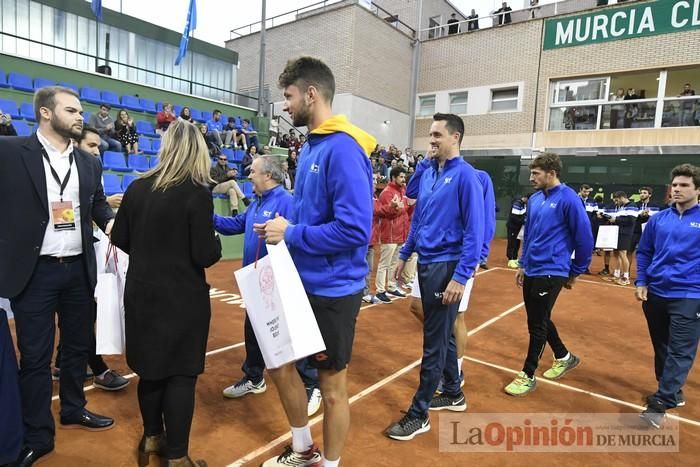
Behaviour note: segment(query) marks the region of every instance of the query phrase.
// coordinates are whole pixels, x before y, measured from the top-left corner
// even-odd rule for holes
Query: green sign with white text
[[[543,49],[546,50],[641,37],[700,29],[700,0],[659,0],[636,5],[602,10],[592,13],[573,16],[561,17],[546,20]],[[700,38],[694,51],[700,56]]]

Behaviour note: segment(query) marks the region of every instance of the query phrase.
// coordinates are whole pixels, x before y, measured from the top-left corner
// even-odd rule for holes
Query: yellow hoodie
[[[309,133],[322,135],[340,132],[344,132],[353,138],[363,150],[368,158],[376,146],[376,139],[365,131],[350,123],[345,115],[335,115],[322,123],[320,126]]]

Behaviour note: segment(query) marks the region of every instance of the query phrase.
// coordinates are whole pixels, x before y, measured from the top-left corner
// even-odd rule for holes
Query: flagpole
[[[258,116],[262,116],[264,111],[264,93],[265,71],[265,52],[266,44],[265,40],[266,24],[266,0],[262,0],[262,7],[260,39],[259,75],[258,92],[258,107],[257,112]]]

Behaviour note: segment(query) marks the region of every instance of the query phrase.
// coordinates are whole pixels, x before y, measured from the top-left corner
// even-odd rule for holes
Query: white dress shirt
[[[72,201],[75,214],[75,230],[55,231],[51,203],[61,201],[60,186],[53,177],[50,166],[45,157],[41,156],[44,167],[47,188],[48,206],[47,206],[50,216],[39,255],[46,255],[60,257],[73,256],[82,254],[82,239],[80,213],[79,176],[76,161],[71,165],[68,157],[73,151],[73,145],[72,140],[65,151],[61,152],[56,148],[37,130],[37,138],[46,151],[52,166],[62,182],[68,171],[71,170],[71,175],[62,197],[64,202]]]

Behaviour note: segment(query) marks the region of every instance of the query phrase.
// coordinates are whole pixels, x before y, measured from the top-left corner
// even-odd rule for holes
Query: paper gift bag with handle
[[[285,364],[325,350],[325,345],[296,267],[284,242],[277,245],[267,245],[268,255],[234,273],[253,329],[257,339],[267,368],[277,368]]]
[[[607,225],[609,226],[600,226],[599,228],[595,246],[595,248],[606,250],[613,250],[617,249],[618,244],[619,226]]]
[[[123,354],[125,349],[124,303],[123,299],[127,266],[129,256],[110,243],[107,250],[105,265],[105,272],[97,274],[97,284],[95,290],[95,298],[97,303],[96,326],[95,332],[96,342],[96,355],[108,355]]]

